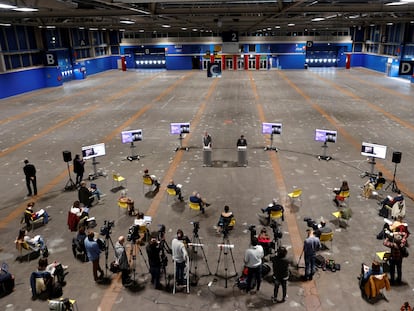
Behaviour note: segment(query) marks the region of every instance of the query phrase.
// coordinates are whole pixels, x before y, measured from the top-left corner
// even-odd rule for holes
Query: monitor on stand
[[[270,146],[265,147],[264,149],[265,151],[270,150],[278,151],[277,147],[273,146],[273,136],[276,135],[281,135],[282,131],[282,124],[280,123],[268,123],[264,122],[263,124],[262,122],[262,134],[269,134],[271,143]]]
[[[337,131],[332,130],[320,129],[316,129],[315,132],[315,141],[322,142],[323,142],[322,149],[323,147],[323,153],[322,155],[318,155],[318,159],[320,160],[324,160],[328,161],[332,159],[332,157],[327,155],[327,150],[328,146],[327,143],[336,143],[337,139]]]
[[[98,173],[96,165],[100,163],[96,161],[96,157],[105,156],[106,154],[105,145],[104,143],[100,143],[98,144],[86,146],[83,146],[81,150],[82,150],[82,155],[83,159],[87,160],[92,158],[93,172],[94,173],[89,175],[89,178],[94,179],[95,179],[103,174],[102,173]]]
[[[122,131],[121,134],[121,140],[123,144],[130,144],[131,153],[132,154],[126,158],[130,161],[137,160],[141,159],[140,158],[140,156],[136,154],[134,150],[136,146],[135,147],[134,142],[142,141],[143,138],[142,129],[135,129],[137,130],[132,130]]]
[[[190,149],[187,147],[183,147],[182,142],[182,141],[184,138],[185,134],[189,134],[190,132],[190,123],[188,122],[182,122],[180,123],[171,123],[170,126],[170,133],[174,135],[179,135],[180,146],[175,149],[175,151],[181,150],[185,150],[187,151]]]

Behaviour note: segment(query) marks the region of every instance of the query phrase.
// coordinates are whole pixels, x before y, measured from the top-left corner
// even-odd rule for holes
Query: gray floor
[[[413,255],[405,259],[403,265],[403,286],[394,287],[384,295],[389,299],[371,305],[362,299],[357,280],[362,262],[370,263],[384,247],[376,237],[383,225],[383,219],[379,217],[376,201],[361,198],[360,186],[366,181],[359,174],[372,169],[360,152],[361,141],[387,145],[387,160],[378,160],[374,171],[382,170],[389,183],[393,178],[395,165],[391,160],[393,151],[402,151],[402,160],[396,170],[397,184],[407,198],[407,222],[412,223],[413,149],[411,141],[414,132],[413,89],[409,83],[362,69],[342,70],[323,69],[291,71],[224,71],[221,79],[208,79],[205,72],[195,71],[142,72],[138,71],[112,71],[68,83],[62,87],[42,90],[1,101],[0,145],[2,188],[0,218],[1,245],[0,260],[8,263],[16,278],[16,288],[12,294],[1,299],[1,310],[47,310],[46,302],[31,301],[29,274],[36,268],[37,260],[21,263],[15,261],[17,254],[13,242],[20,226],[19,221],[27,201],[23,171],[23,159],[27,158],[37,166],[39,191],[36,208],[45,208],[52,217],[50,223],[33,232],[44,236],[50,251],[50,258],[70,266],[64,296],[76,299],[80,310],[134,310],[140,307],[161,310],[245,310],[249,309],[340,310],[398,310],[405,300],[414,304],[412,292],[414,282]],[[67,166],[62,157],[63,149],[79,154],[81,146],[102,142],[106,143],[106,156],[98,158],[97,170],[105,175],[94,180],[106,195],[90,212],[98,221],[97,232],[105,220],[116,221],[111,236],[115,241],[119,235],[126,235],[133,219],[118,210],[116,202],[120,192],[113,193],[112,173],[116,172],[127,178],[128,194],[135,200],[137,208],[153,218],[151,230],[158,230],[158,224],[166,224],[168,243],[179,227],[192,238],[193,222],[200,222],[200,235],[207,261],[199,254],[196,271],[201,275],[208,273],[208,266],[212,275],[202,277],[189,295],[181,292],[174,294],[152,290],[143,256],[137,253],[136,278],[142,286],[138,292],[132,292],[122,288],[118,276],[113,275],[111,285],[97,285],[93,282],[91,264],[77,262],[70,252],[72,234],[66,224],[68,210],[78,193],[63,190],[68,178]],[[313,281],[304,283],[294,278],[304,270],[292,267],[293,280],[289,283],[287,303],[280,305],[271,305],[272,285],[267,279],[257,295],[246,295],[233,286],[235,278],[230,278],[226,289],[224,279],[213,274],[223,275],[227,263],[228,273],[241,272],[244,252],[249,243],[249,224],[260,225],[256,214],[275,197],[286,206],[288,216],[283,225],[283,242],[296,262],[299,258],[306,228],[304,217],[333,219],[332,189],[339,186],[345,178],[351,186],[350,206],[354,212],[347,231],[329,222],[334,230],[334,240],[322,254],[341,264],[341,272],[318,271]],[[204,216],[190,210],[185,204],[166,199],[165,186],[171,178],[182,184],[185,197],[196,189],[212,203]],[[216,235],[214,227],[225,203],[231,207],[237,219],[236,229],[229,235],[233,248],[234,265],[230,255],[219,257],[219,245],[223,238]],[[330,161],[319,161],[317,156],[323,153],[321,143],[313,141],[316,127],[338,130],[338,143],[328,145],[326,153],[334,158]],[[143,128],[144,141],[136,143],[135,151],[141,156],[139,162],[125,160],[132,153],[129,145],[121,144],[120,131]],[[280,151],[264,151],[263,147],[269,144],[269,137],[261,134],[261,122],[283,122],[283,133],[273,141]],[[141,177],[146,167],[162,181],[161,190],[155,198],[145,197]],[[178,137],[169,133],[170,122],[191,122],[191,132],[181,143],[190,150],[174,152],[179,143]],[[213,137],[213,167],[203,167],[201,140],[206,129]],[[236,139],[243,133],[249,142],[247,167],[237,167]],[[291,207],[285,195],[296,187],[303,189],[302,200]],[[86,173],[93,172],[92,161],[87,160]],[[112,248],[108,260],[114,259]],[[172,272],[171,260],[167,271]],[[390,188],[383,194],[392,194]]]

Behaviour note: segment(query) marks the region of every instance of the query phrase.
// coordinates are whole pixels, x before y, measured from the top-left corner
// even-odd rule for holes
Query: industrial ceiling
[[[26,25],[40,27],[83,27],[91,29],[122,29],[135,32],[157,34],[163,36],[171,36],[178,33],[217,34],[227,31],[237,32],[241,35],[256,35],[288,32],[327,31],[333,32],[360,26],[386,25],[403,22],[414,23],[414,0],[267,0],[235,0],[231,1],[217,0],[164,0],[160,1],[148,0],[20,0],[10,1],[0,0],[0,25]],[[14,6],[7,9],[1,8],[1,3]],[[37,11],[20,10],[23,8],[37,9]]]

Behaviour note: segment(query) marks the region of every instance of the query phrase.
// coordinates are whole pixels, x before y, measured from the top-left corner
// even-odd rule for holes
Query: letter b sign
[[[46,52],[45,54],[44,65],[47,66],[56,66],[58,65],[57,58],[56,54],[51,52]]]

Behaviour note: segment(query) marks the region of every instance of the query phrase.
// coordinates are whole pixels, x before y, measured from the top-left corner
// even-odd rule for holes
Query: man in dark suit
[[[26,184],[28,192],[27,196],[32,196],[32,194],[37,195],[37,188],[36,173],[36,169],[34,165],[32,164],[26,159],[24,162],[25,165],[23,169],[26,179]],[[33,187],[33,193],[32,191],[31,184]]]

